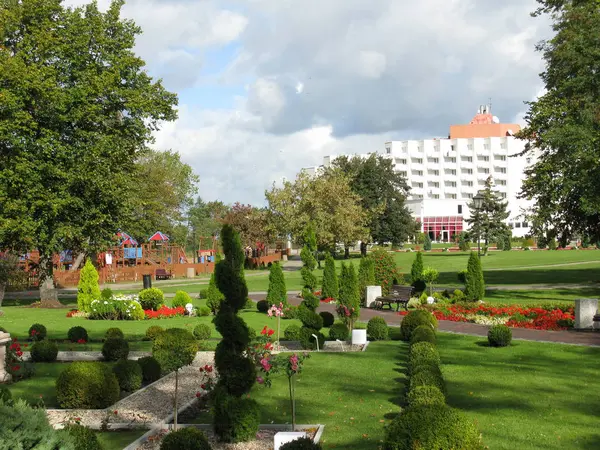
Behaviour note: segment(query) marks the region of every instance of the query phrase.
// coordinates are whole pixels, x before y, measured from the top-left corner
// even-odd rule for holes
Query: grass
[[[145,433],[148,430],[129,430],[125,431],[118,431],[96,432],[103,450],[121,450]]]

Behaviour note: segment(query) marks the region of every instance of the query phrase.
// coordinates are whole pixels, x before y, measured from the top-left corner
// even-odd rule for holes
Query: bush
[[[143,357],[137,360],[138,365],[141,367],[142,373],[142,379],[144,384],[149,384],[157,380],[161,377],[161,366],[155,358],[151,356],[146,356],[148,357]]]
[[[367,328],[367,333],[368,339],[372,341],[383,340],[389,340],[389,329],[385,320],[381,317],[376,316],[372,318],[368,321]]]
[[[113,367],[113,371],[117,378],[121,390],[128,392],[133,392],[141,388],[143,377],[143,372],[141,367],[137,361],[120,359]]]
[[[260,422],[260,408],[258,404],[255,400],[243,397],[241,398],[234,397],[222,391],[217,393],[213,408],[213,425],[215,432],[222,441],[231,443],[244,442],[250,440],[255,439]]]
[[[211,313],[211,309],[207,306],[200,306],[198,309],[198,315],[201,316],[205,317],[210,315]]]
[[[323,323],[323,327],[329,327],[334,324],[335,319],[334,315],[332,313],[325,311],[319,313],[322,319]]]
[[[299,308],[296,306],[289,305],[291,306],[284,307],[283,314],[283,319],[294,319],[298,318],[299,314]]]
[[[171,431],[162,438],[160,450],[210,450],[211,447],[204,433],[194,427],[188,427],[184,428],[181,428],[175,431]]]
[[[105,334],[105,340],[109,338],[119,338],[124,339],[124,335],[121,329],[116,327],[114,327],[108,329]]]
[[[47,334],[47,330],[45,326],[41,324],[37,323],[35,323],[30,327],[28,332],[29,338],[32,341],[41,341],[45,339]]]
[[[58,352],[58,348],[57,344],[51,341],[45,340],[43,341],[39,341],[34,343],[31,348],[31,358],[33,362],[52,362],[56,361],[57,356]]]
[[[76,326],[71,328],[68,330],[67,338],[68,336],[69,341],[76,343],[81,341],[85,341],[86,342],[89,340],[87,330],[84,328],[80,326]]]
[[[104,300],[108,300],[112,299],[113,295],[113,292],[111,288],[104,288],[101,292],[100,299]]]
[[[358,280],[361,299],[364,300],[366,295],[366,287],[376,285],[375,273],[375,269],[374,262],[372,258],[367,256],[368,257],[362,257],[360,262],[358,274]]]
[[[193,332],[194,336],[199,340],[206,340],[210,338],[212,332],[212,328],[209,325],[205,324],[199,324],[194,328]]]
[[[10,390],[5,386],[4,385],[0,385],[0,402],[8,403],[12,402],[12,394]]]
[[[412,264],[411,269],[411,281],[413,284],[420,280],[423,280],[422,276],[424,267],[423,265],[422,252],[417,252]]]
[[[411,344],[415,344],[421,342],[427,342],[432,344],[436,344],[436,335],[434,329],[428,325],[420,325],[414,329],[411,335],[410,342]]]
[[[479,256],[474,252],[472,251],[468,262],[467,273],[465,279],[465,296],[468,301],[477,301],[483,299],[485,295],[485,287],[483,273]]]
[[[77,303],[79,311],[86,312],[91,312],[91,305],[92,301],[101,299],[101,292],[99,286],[99,277],[98,273],[90,259],[87,259],[85,264],[80,273],[80,277],[78,285]]]
[[[269,303],[265,300],[261,300],[257,302],[256,306],[258,311],[262,313],[267,313],[269,309]]]
[[[432,241],[429,235],[429,234],[426,233],[424,237],[423,247],[425,251],[430,251],[432,247]]]
[[[350,332],[349,328],[343,323],[339,322],[333,324],[330,328],[329,332],[329,336],[330,340],[338,340],[344,341],[348,340]]]
[[[457,289],[453,291],[452,296],[452,300],[455,302],[460,302],[465,300],[465,296],[463,291],[459,289]]]
[[[373,259],[374,263],[375,278],[376,284],[381,286],[383,295],[388,295],[393,285],[400,281],[401,277],[397,270],[395,260],[393,255],[384,249],[377,249],[371,253],[371,258]]]
[[[300,328],[298,325],[292,324],[287,327],[284,332],[284,336],[285,340],[294,341],[298,341],[300,338]]]
[[[191,364],[195,357],[198,349],[197,343],[192,333],[185,329],[171,328],[158,335],[153,342],[152,353],[154,357],[161,366],[163,373],[168,373],[179,369],[184,366]]]
[[[164,303],[164,295],[163,291],[157,288],[150,288],[141,290],[138,297],[143,310],[158,310]]]
[[[270,307],[271,305],[275,305],[279,306],[280,303],[287,304],[287,291],[283,272],[281,264],[276,262],[270,266],[269,283],[266,300]]]
[[[176,292],[174,297],[172,301],[172,306],[173,308],[178,307],[185,307],[188,303],[192,303],[192,300],[190,296],[187,292],[180,290]]]
[[[466,283],[467,270],[466,269],[460,270],[462,271],[457,272],[457,277],[459,281],[460,282],[464,284],[465,283]]]
[[[246,302],[243,309],[249,310],[253,310],[255,307],[255,302],[249,298],[246,301]]]
[[[154,340],[158,335],[164,331],[162,327],[155,325],[149,327],[146,331],[145,336],[147,340]]]
[[[439,353],[434,345],[428,342],[419,342],[411,345],[409,354],[408,363],[409,372],[413,372],[415,367],[421,364],[431,364],[440,365],[440,360]]]
[[[64,428],[65,432],[69,434],[72,437],[75,444],[75,450],[103,450],[103,448],[99,441],[97,433],[93,430],[84,426],[76,424],[72,424],[74,425],[69,425]]]
[[[313,334],[317,335],[319,348],[322,349],[325,341],[324,335],[317,330],[303,326],[300,330],[300,336],[299,340],[303,349],[309,349],[313,350],[317,348],[317,344],[315,338],[311,335]]]
[[[331,254],[327,253],[325,260],[325,264],[322,283],[321,298],[332,298],[335,300],[337,300],[339,296],[339,288],[340,288],[335,266],[335,262]],[[324,325],[327,327],[328,325]]]
[[[456,410],[446,405],[436,405],[411,406],[397,416],[385,429],[384,450],[432,449],[441,450],[479,450],[483,447],[480,433],[473,423]]]
[[[118,380],[109,365],[98,362],[74,362],[69,365],[60,374],[56,381],[56,390],[57,400],[61,408],[70,409],[103,409],[115,403],[120,398],[120,390]]]
[[[400,329],[401,333],[401,339],[405,341],[409,341],[411,337],[413,330],[422,325],[430,325],[433,329],[437,329],[437,319],[429,312],[425,310],[415,310],[406,315],[402,320]]]
[[[412,407],[428,405],[444,405],[446,402],[445,396],[440,389],[434,386],[426,385],[418,386],[408,392],[407,400],[409,405]]]
[[[466,233],[462,232],[461,232],[459,236],[459,240],[458,244],[460,251],[466,252],[470,250],[470,243],[466,237]]]
[[[119,338],[109,338],[105,340],[102,349],[102,355],[106,361],[116,361],[120,359],[127,359],[129,352],[129,347],[128,343],[125,339]]]
[[[316,443],[311,439],[307,437],[302,437],[304,438],[299,438],[285,444],[280,447],[280,450],[319,450],[323,447],[318,443]]]
[[[207,299],[208,295],[208,289],[206,288],[199,290],[198,298],[201,299]]]
[[[299,310],[299,317],[302,322],[304,326],[316,330],[320,330],[323,326],[323,319],[320,315],[313,311],[303,306]]]
[[[442,375],[437,366],[430,366],[426,367],[423,367],[414,373],[411,373],[409,384],[409,391],[413,390],[417,387],[422,386],[433,386],[437,388],[442,392],[445,393],[445,383]]]
[[[504,347],[509,346],[512,340],[512,331],[508,326],[504,325],[493,325],[488,332],[488,341],[490,346],[495,347]]]
[[[206,305],[211,309],[212,313],[216,315],[220,308],[220,306],[224,299],[224,295],[218,288],[216,284],[215,272],[214,271],[210,278],[209,285],[207,292],[207,298]]]

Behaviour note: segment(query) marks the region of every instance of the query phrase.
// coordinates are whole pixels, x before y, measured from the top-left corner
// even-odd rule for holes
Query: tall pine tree
[[[368,257],[362,257],[360,262],[358,276],[359,288],[361,299],[365,300],[367,286],[376,286],[375,270],[375,266],[374,261],[371,257],[367,256]]]
[[[337,300],[339,296],[339,284],[335,266],[335,261],[331,254],[327,253],[325,261],[325,266],[323,276],[322,292],[321,294],[322,298],[331,298]]]
[[[485,286],[483,273],[480,259],[476,252],[471,252],[467,267],[467,272],[465,278],[465,296],[468,301],[475,301],[482,300],[485,295]]]
[[[342,264],[339,303],[337,310],[338,314],[351,330],[354,322],[359,316],[360,312],[360,295],[357,275],[353,264],[351,263],[347,265],[343,263]]]

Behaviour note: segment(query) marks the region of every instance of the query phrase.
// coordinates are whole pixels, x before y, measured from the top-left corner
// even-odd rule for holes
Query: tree
[[[3,1],[0,35],[0,72],[2,76],[0,105],[0,247],[21,252],[37,248],[40,255],[39,269],[42,303],[57,303],[53,280],[52,255],[66,248],[76,252],[101,250],[110,242],[129,214],[132,169],[162,121],[175,120],[177,97],[164,89],[160,81],[155,81],[146,73],[144,61],[134,54],[135,37],[142,32],[131,20],[120,19],[123,0],[114,0],[105,13],[100,12],[96,3],[73,9],[63,6],[61,0],[39,0],[35,1]]]
[[[482,300],[485,295],[485,289],[484,278],[480,259],[476,252],[471,252],[467,267],[467,272],[465,278],[465,296],[468,301],[475,301]]]
[[[188,236],[188,248],[197,249],[201,238],[205,238],[203,241],[204,249],[212,247],[207,244],[206,238],[211,238],[217,236],[223,224],[224,218],[230,208],[219,201],[207,202],[206,204],[199,196],[187,212],[187,219],[189,231]]]
[[[375,265],[373,259],[368,256],[366,257],[361,257],[359,267],[358,278],[360,294],[362,299],[364,300],[366,295],[366,290],[367,286],[376,286],[375,271]]]
[[[335,262],[331,254],[327,253],[325,261],[325,266],[323,274],[323,280],[321,296],[323,298],[331,298],[337,300],[339,296],[339,284],[335,266]]]
[[[422,252],[417,252],[415,258],[411,267],[411,282],[415,282],[419,280],[422,280],[423,270],[423,263]]]
[[[287,307],[287,294],[284,276],[280,262],[274,262],[270,268],[269,281],[269,285],[266,299],[270,306],[275,305],[279,306],[280,303]]]
[[[430,267],[426,267],[422,272],[421,277],[422,275],[422,281],[424,281],[429,287],[429,296],[433,296],[433,291],[434,285],[437,280],[439,276],[439,272],[434,268]]]
[[[351,190],[361,198],[361,204],[364,210],[369,212],[367,225],[371,232],[371,239],[381,245],[390,241],[393,245],[400,245],[416,232],[417,225],[405,203],[409,190],[406,180],[400,173],[395,171],[393,160],[374,153],[367,158],[342,156],[335,159],[333,163],[334,170],[339,169],[349,178]],[[361,253],[366,256],[367,240],[361,242]]]
[[[274,240],[275,235],[269,220],[268,211],[263,208],[256,208],[250,205],[236,203],[229,209],[222,222],[230,225],[239,232],[243,247],[248,246],[252,248],[256,248],[258,243],[269,243]]]
[[[18,257],[12,254],[7,252],[7,253],[0,254],[0,306],[1,308],[5,293],[6,287],[8,284],[19,271],[18,261]]]
[[[425,251],[430,251],[432,247],[432,241],[429,235],[430,234],[425,234],[424,237],[423,247]]]
[[[80,279],[78,285],[78,291],[77,298],[78,310],[82,312],[91,312],[91,304],[93,300],[99,300],[101,296],[101,293],[99,285],[99,275],[89,258],[87,260],[83,268],[80,272]]]
[[[465,251],[470,251],[470,244],[467,233],[463,232],[462,231],[459,235],[459,239],[458,243],[460,251],[467,252]]]
[[[302,243],[302,238],[304,231],[310,222],[314,228],[318,239],[317,243],[318,248],[331,250],[339,243],[348,244],[366,238],[368,234],[367,223],[367,214],[363,209],[360,203],[360,197],[353,192],[350,186],[348,177],[339,170],[332,170],[318,176],[311,176],[304,172],[299,173],[294,182],[286,181],[281,188],[274,187],[265,193],[269,206],[271,220],[275,229],[280,236],[292,236],[296,242]]]
[[[506,210],[508,203],[501,200],[499,194],[492,190],[492,178],[491,176],[486,179],[484,190],[480,191],[483,197],[480,207],[476,207],[474,201],[468,204],[470,216],[466,221],[470,226],[470,234],[477,237],[479,242],[483,237],[484,243],[484,252],[487,252],[488,244],[498,238],[505,235],[511,231],[504,221],[509,217],[510,213]]]
[[[357,276],[353,263],[348,264],[342,263],[340,284],[339,305],[337,309],[338,314],[344,323],[352,330],[354,321],[359,317],[360,309],[360,295]]]
[[[595,241],[600,235],[600,147],[600,117],[598,110],[600,95],[597,85],[600,68],[600,47],[596,38],[600,33],[600,18],[597,1],[538,0],[540,6],[534,15],[550,14],[555,33],[554,37],[539,44],[536,49],[542,53],[547,66],[541,76],[545,86],[545,93],[536,100],[527,104],[529,108],[525,116],[526,126],[517,136],[526,141],[525,154],[534,157],[534,162],[525,172],[526,177],[522,189],[522,196],[535,202],[532,212],[533,234],[559,237],[560,244],[564,246],[576,233],[589,234]]]

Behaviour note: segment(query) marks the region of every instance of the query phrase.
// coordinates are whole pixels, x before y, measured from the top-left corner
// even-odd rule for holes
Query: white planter
[[[367,330],[365,329],[359,329],[357,330],[352,330],[352,345],[363,345],[367,343]]]
[[[429,296],[427,299],[427,303],[430,304],[434,304],[435,302],[435,301],[434,297]]]
[[[373,307],[376,299],[377,298],[382,296],[382,291],[381,286],[367,286],[366,289],[366,307],[369,308]]]

